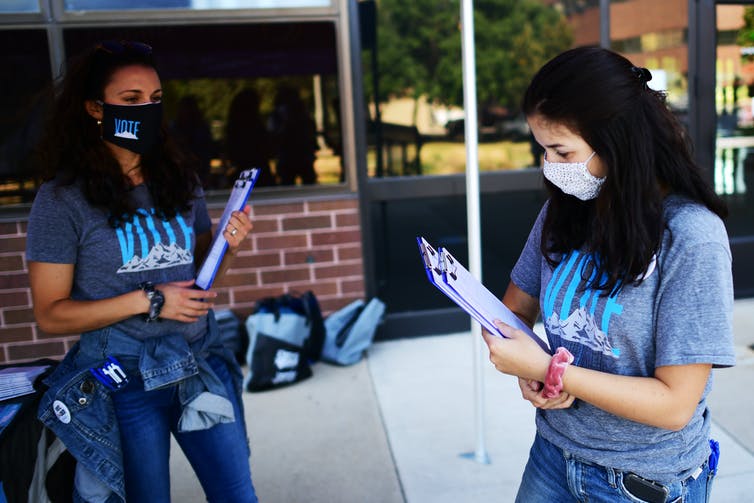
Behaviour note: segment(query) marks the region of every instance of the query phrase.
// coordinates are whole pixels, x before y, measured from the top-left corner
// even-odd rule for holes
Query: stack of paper
[[[416,237],[419,247],[423,263],[429,280],[434,285],[492,334],[504,337],[494,323],[496,319],[523,331],[538,343],[545,351],[550,352],[549,346],[527,325],[513,313],[444,248],[436,249],[422,237]]]
[[[33,386],[35,379],[49,367],[49,365],[43,365],[41,366],[10,367],[0,370],[0,400],[5,400],[11,398],[20,396],[31,393],[35,391]]]

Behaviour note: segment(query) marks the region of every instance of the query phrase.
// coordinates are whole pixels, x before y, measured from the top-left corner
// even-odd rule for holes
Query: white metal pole
[[[465,120],[466,174],[467,221],[468,233],[469,270],[480,282],[482,276],[479,188],[477,109],[473,7],[473,0],[461,0],[461,11],[462,57]],[[473,345],[474,388],[475,404],[476,447],[472,458],[480,463],[489,464],[490,460],[485,447],[484,394],[484,375],[481,328],[477,322],[472,321],[471,334]]]

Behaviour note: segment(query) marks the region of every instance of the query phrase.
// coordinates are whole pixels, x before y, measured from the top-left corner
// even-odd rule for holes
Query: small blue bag
[[[362,300],[357,300],[338,310],[329,315],[324,321],[325,331],[325,339],[321,357],[323,361],[341,365],[350,365],[358,362],[362,357],[364,352],[372,343],[377,327],[381,321],[385,310],[385,304],[376,297],[366,303]]]

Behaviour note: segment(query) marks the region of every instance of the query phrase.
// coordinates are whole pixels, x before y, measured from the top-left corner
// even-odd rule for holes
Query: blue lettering
[[[130,223],[126,222],[123,228],[117,228],[116,232],[121,250],[123,263],[124,264],[128,263],[134,256],[134,242],[131,230],[132,225]]]
[[[573,251],[568,258],[563,260],[556,268],[546,290],[545,299],[545,304],[543,310],[543,315],[546,319],[554,312],[554,306],[557,296],[574,264],[579,256],[580,253]]]
[[[176,214],[176,220],[183,232],[185,239],[185,250],[192,250],[192,242],[191,237],[193,230],[191,227],[187,226],[185,221],[180,214]]]
[[[582,255],[578,263],[576,270],[571,278],[571,280],[565,294],[561,308],[560,319],[563,320],[568,318],[571,309],[571,305],[581,279],[584,265],[588,260],[588,255]]]
[[[613,314],[617,314],[618,315],[622,314],[623,306],[617,303],[617,293],[609,296],[604,309],[601,322],[601,330],[607,337],[608,333],[608,328],[610,319]]]
[[[139,127],[140,125],[140,121],[133,121],[132,124],[133,124],[133,128],[132,132],[135,137],[138,138]]]
[[[154,239],[155,244],[161,242],[161,237],[155,226],[153,217],[154,209],[152,209],[148,212],[143,209],[138,209],[137,213],[144,216],[147,227],[152,234]]]

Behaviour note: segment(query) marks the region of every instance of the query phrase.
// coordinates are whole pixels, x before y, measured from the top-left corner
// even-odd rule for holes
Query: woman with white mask
[[[718,444],[710,438],[710,413],[705,399],[711,388],[711,369],[735,364],[732,331],[733,292],[730,249],[722,219],[728,213],[692,158],[683,127],[667,107],[664,94],[648,87],[651,73],[610,50],[587,47],[569,50],[551,60],[534,76],[522,104],[534,137],[545,150],[543,173],[549,197],[512,272],[503,302],[531,326],[540,314],[553,355],[547,353],[522,332],[500,323],[505,339],[484,333],[492,362],[499,371],[518,377],[523,397],[536,407],[537,432],[519,490],[517,502],[588,501],[593,502],[664,501],[708,502],[719,454]]]

